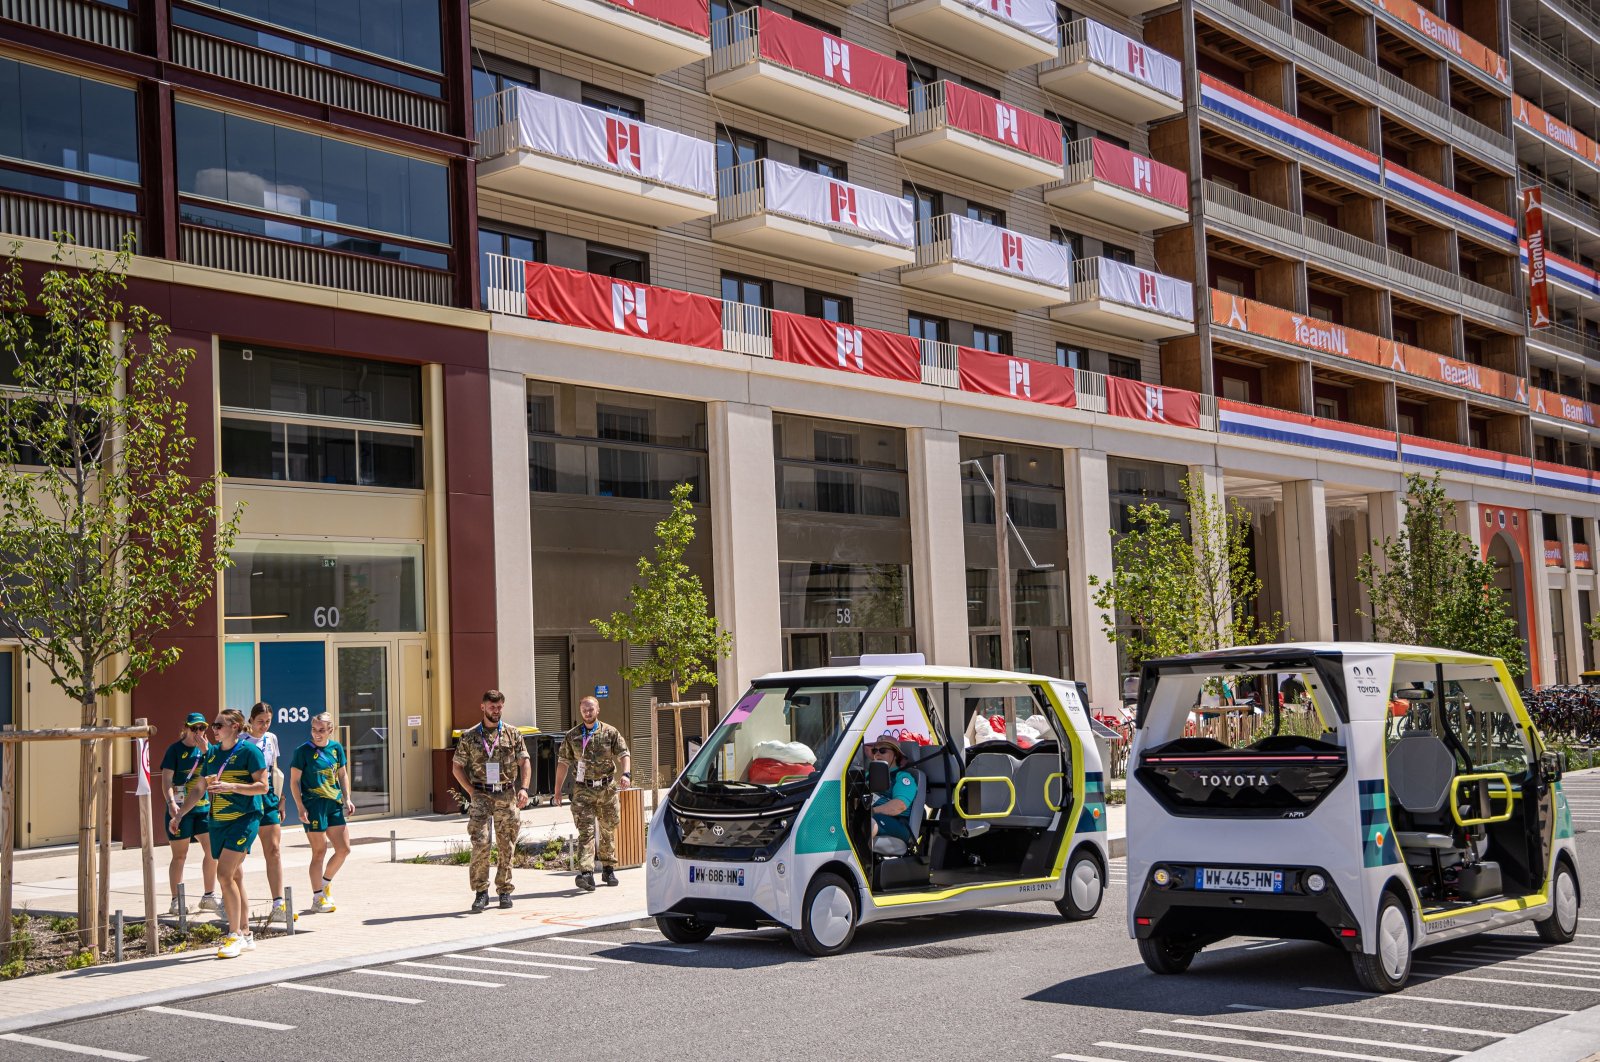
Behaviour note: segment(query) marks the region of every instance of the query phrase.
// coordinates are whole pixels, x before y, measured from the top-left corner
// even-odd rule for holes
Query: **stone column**
[[[733,633],[733,653],[719,665],[719,699],[724,708],[729,707],[755,677],[783,669],[778,560],[777,513],[772,413],[768,407],[729,402],[708,403],[710,481],[715,611],[723,627]]]
[[[1283,592],[1285,639],[1297,641],[1325,641],[1333,639],[1333,624],[1325,488],[1322,480],[1303,480],[1282,483],[1278,543],[1280,566],[1285,583]]]
[[[1081,449],[1065,451],[1064,460],[1069,567],[1067,584],[1070,626],[1073,650],[1073,673],[1067,677],[1087,683],[1092,704],[1113,707],[1121,704],[1121,685],[1115,645],[1107,639],[1088,579],[1091,574],[1106,576],[1112,572],[1111,509],[1106,455],[1103,451]]]
[[[917,648],[931,664],[943,666],[968,666],[970,657],[966,604],[966,570],[959,441],[957,432],[928,428],[912,428],[907,431],[909,493],[913,564],[913,600]]]
[[[495,504],[493,510],[496,636],[499,687],[507,693],[505,721],[518,725],[535,724],[534,671],[534,580],[531,545],[531,501],[529,488],[526,378],[519,372],[492,369],[489,374],[490,463]]]

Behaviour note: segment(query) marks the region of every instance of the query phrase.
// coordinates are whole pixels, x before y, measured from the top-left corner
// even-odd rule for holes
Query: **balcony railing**
[[[1004,71],[1039,63],[1055,52],[1057,9],[1053,0],[1010,0],[1003,4],[979,0],[957,0],[952,4],[914,0],[890,0],[889,25],[953,50],[972,60]]]
[[[911,114],[904,136],[914,136],[948,127],[983,138],[1001,148],[1058,165],[1060,138],[1058,124],[1032,112],[1002,102],[963,86],[946,81],[915,86],[910,98]],[[974,103],[992,108],[998,107],[1007,112],[1003,121],[993,115],[979,116],[970,105]],[[1047,127],[1053,135],[1049,143],[1042,141],[1034,134],[1043,133]]]
[[[185,262],[231,271],[418,302],[449,306],[452,301],[450,273],[183,223],[180,227],[181,254]]]
[[[1163,277],[1148,270],[1138,269],[1138,273],[1156,277],[1189,290],[1185,299],[1166,300],[1154,295],[1144,298],[1122,291],[1115,283],[1103,283],[1110,271],[1122,265],[1103,258],[1096,257],[1077,260],[1072,264],[1072,302],[1086,302],[1103,299],[1138,309],[1167,316],[1179,321],[1194,322],[1192,285],[1174,278]],[[1137,267],[1122,267],[1132,270]]]
[[[1057,56],[1038,67],[1039,83],[1049,91],[1066,96],[1078,95],[1089,106],[1132,122],[1144,122],[1181,110],[1183,99],[1182,65],[1177,60],[1088,18],[1079,18],[1063,26]],[[1101,74],[1086,82],[1074,70],[1095,70]],[[1137,91],[1128,85],[1129,81],[1138,86]]]
[[[8,192],[0,192],[0,233],[52,242],[56,233],[70,233],[75,241],[82,246],[111,250],[119,248],[126,237],[132,234],[136,253],[142,245],[142,224],[137,216],[100,210],[90,207]]]
[[[1188,176],[1183,171],[1102,141],[1098,149],[1100,161],[1097,166],[1096,138],[1085,138],[1066,144],[1063,179],[1045,188],[1046,199],[1052,199],[1052,192],[1074,188],[1095,180],[1106,181],[1122,191],[1141,197],[1155,212],[1189,211]]]
[[[0,20],[9,20],[123,51],[133,49],[134,19],[132,13],[88,0],[0,0]]]
[[[1600,81],[1592,68],[1587,68],[1556,51],[1524,27],[1513,24],[1511,28],[1514,47],[1522,49],[1537,63],[1548,66],[1563,77],[1575,81],[1580,89],[1596,97],[1600,97]]]
[[[1541,343],[1578,356],[1600,361],[1600,336],[1594,336],[1566,325],[1554,324],[1541,328],[1532,328],[1530,323],[1529,338],[1530,342]]]
[[[918,222],[915,269],[954,263],[991,274],[996,283],[1017,280],[1060,290],[1058,301],[1065,301],[1070,280],[1071,250],[1065,246],[973,220],[961,215],[943,215]],[[1028,305],[1048,305],[1048,301],[1031,301]]]
[[[1521,185],[1525,188],[1535,186],[1543,189],[1543,202],[1546,208],[1553,207],[1600,230],[1600,204],[1582,199],[1525,168],[1520,168],[1519,173]]]
[[[912,263],[914,234],[910,205],[899,197],[811,173],[765,158],[725,169],[717,174],[718,201],[712,239],[859,273]]]

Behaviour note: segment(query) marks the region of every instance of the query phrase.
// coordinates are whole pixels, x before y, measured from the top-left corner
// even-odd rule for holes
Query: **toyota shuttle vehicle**
[[[1149,661],[1143,667],[1128,788],[1129,929],[1148,968],[1165,975],[1183,972],[1200,949],[1233,935],[1325,941],[1349,952],[1359,981],[1371,991],[1396,991],[1410,976],[1412,952],[1422,946],[1528,921],[1549,942],[1573,940],[1581,895],[1571,816],[1561,786],[1562,756],[1546,750],[1501,660],[1442,650],[1379,644],[1333,643],[1257,646]],[[1248,688],[1265,707],[1249,743],[1236,747],[1193,733],[1190,712],[1213,701],[1225,681],[1231,689]]]
[[[776,674],[757,679],[708,738],[674,783],[650,825],[647,860],[648,910],[669,940],[699,942],[720,927],[785,926],[801,949],[817,957],[844,951],[859,926],[874,921],[1035,901],[1053,901],[1065,919],[1088,919],[1100,906],[1108,859],[1101,763],[1079,688],[1065,681],[1002,671],[927,666],[918,655],[863,657],[858,664]],[[895,735],[916,788],[910,815],[910,843],[886,835],[871,841],[870,810],[875,794],[888,792],[892,778],[887,762],[868,763],[864,747],[887,732]]]

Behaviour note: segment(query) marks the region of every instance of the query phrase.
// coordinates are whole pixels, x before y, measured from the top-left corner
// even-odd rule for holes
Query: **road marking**
[[[1406,994],[1394,995],[1385,994],[1382,998],[1400,1000],[1485,1008],[1556,1015],[1570,1015],[1578,1012],[1574,1010],[1465,1000],[1457,1000],[1440,997],[1415,996]],[[1301,986],[1298,990],[1314,993],[1331,994],[1370,999],[1379,997],[1378,993],[1357,990]],[[1519,984],[1524,982],[1505,982]]]
[[[1302,1010],[1236,1003],[1228,1005],[1230,1009],[1281,1014],[1371,1024],[1499,1038],[1510,1037],[1511,1033],[1373,1017]]]
[[[1072,1054],[1055,1054],[1053,1058],[1059,1060],[1065,1060],[1065,1062],[1120,1062],[1120,1060],[1111,1059],[1100,1056],[1088,1056]]]
[[[1463,974],[1451,974],[1447,975],[1432,975],[1426,979],[1431,980],[1448,979],[1455,982],[1468,982],[1549,988],[1575,992],[1600,993],[1600,988],[1554,983],[1470,976]],[[1494,1004],[1479,1004],[1485,1006],[1497,1006]]]
[[[400,961],[395,965],[420,968],[479,974],[485,972],[479,969],[441,964],[415,961]],[[493,972],[497,976],[509,976],[526,979],[548,979],[549,975],[497,970]]]
[[[1484,951],[1454,953],[1464,957],[1476,958],[1498,963],[1512,961],[1560,965],[1582,969],[1600,967],[1600,960],[1562,957],[1557,955],[1548,955],[1538,952],[1530,952],[1520,955],[1512,953]]]
[[[293,1031],[297,1026],[262,1020],[244,1018],[202,1011],[173,1008],[162,1006],[150,1006],[143,1009],[148,1012],[261,1028],[276,1031]]]
[[[633,941],[607,941],[584,938],[562,937],[550,938],[550,939],[610,947],[632,947],[686,954],[694,953],[700,949],[673,946]]]
[[[491,947],[483,949],[500,953],[513,954],[552,959],[573,960],[573,955],[562,953],[550,953],[538,951],[530,951],[500,947]],[[584,955],[581,961],[625,965],[635,964],[630,960],[624,960],[591,955]],[[582,969],[588,969],[588,967],[576,966],[563,966],[559,968]],[[471,957],[463,955],[459,957]]]
[[[144,1062],[146,1056],[137,1055],[67,1043],[15,1033],[0,1034],[0,1039],[67,1052],[127,1062]]]
[[[1495,965],[1494,970],[1553,976],[1561,976],[1591,980],[1600,980],[1600,974],[1566,971],[1551,965],[1540,965],[1529,963],[1524,963],[1520,960],[1505,960]],[[1472,969],[1483,969],[1482,963],[1462,963],[1437,960],[1420,961],[1417,965],[1423,965]]]
[[[1295,1045],[1287,1045],[1275,1042],[1216,1036],[1159,1029],[1146,1028],[1138,1031],[1142,1034],[1166,1036],[1204,1042],[1268,1048],[1272,1050],[1354,1060],[1361,1062],[1410,1062],[1408,1060],[1387,1056],[1377,1056]]]
[[[1242,1024],[1193,1019],[1173,1019],[1174,1024],[1241,1031],[1255,1033],[1296,1037],[1364,1046],[1386,1047],[1452,1056],[1466,1055],[1466,1050],[1433,1047],[1301,1031],[1259,1027]],[[1292,1049],[1299,1050],[1298,1044]]]
[[[550,968],[586,972],[591,972],[594,967],[565,963],[558,963],[529,960],[516,960],[500,959],[487,956],[477,956],[458,953],[450,957],[477,961],[492,962],[541,968]],[[516,954],[527,954],[514,949],[494,948],[485,949]],[[569,956],[556,956],[560,958],[572,958]],[[585,956],[584,961],[591,961]]]
[[[405,1004],[421,1004],[423,1000],[415,998],[384,995],[322,986],[284,982],[277,982],[273,987],[295,990]]]
[[[404,973],[396,971],[380,970],[357,969],[350,972],[361,975],[400,978],[441,983],[458,984],[479,987],[497,988],[504,987],[504,983],[458,978],[448,978],[428,975]]]

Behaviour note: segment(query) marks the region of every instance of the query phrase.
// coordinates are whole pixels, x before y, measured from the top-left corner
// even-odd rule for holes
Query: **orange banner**
[[[1297,313],[1212,289],[1212,324],[1346,358],[1519,403],[1527,403],[1526,383],[1512,375]]]
[[[1574,423],[1593,427],[1600,426],[1600,408],[1585,401],[1540,388],[1530,388],[1530,406],[1532,412],[1567,420]]]
[[[1563,567],[1564,561],[1561,543],[1557,540],[1545,539],[1544,544],[1544,562],[1546,566],[1555,567]]]
[[[1518,95],[1513,94],[1513,107],[1515,120],[1538,135],[1595,165],[1600,165],[1600,144]]]
[[[1572,552],[1573,556],[1572,565],[1575,568],[1588,569],[1592,568],[1590,548],[1586,543],[1579,543],[1575,542],[1572,546]]]
[[[1447,51],[1507,86],[1512,83],[1507,62],[1502,56],[1411,0],[1372,0],[1373,5],[1406,24]]]

